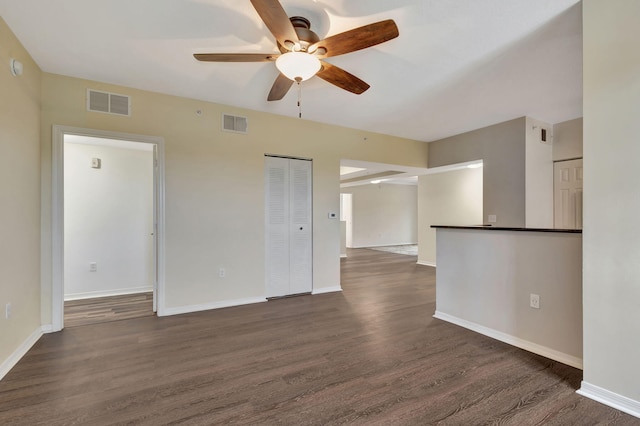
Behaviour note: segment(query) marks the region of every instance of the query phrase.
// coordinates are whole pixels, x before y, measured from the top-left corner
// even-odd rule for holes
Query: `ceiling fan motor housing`
[[[299,39],[300,43],[300,50],[306,52],[309,46],[321,40],[318,35],[310,29],[310,21],[304,17],[296,16],[292,16],[290,20]]]

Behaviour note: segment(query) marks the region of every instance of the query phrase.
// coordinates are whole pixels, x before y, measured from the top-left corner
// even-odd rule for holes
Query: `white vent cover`
[[[119,115],[130,116],[131,114],[131,99],[129,96],[87,89],[87,110],[89,111],[106,113]]]
[[[225,131],[244,134],[248,133],[248,121],[247,117],[237,116],[222,113],[222,129]]]

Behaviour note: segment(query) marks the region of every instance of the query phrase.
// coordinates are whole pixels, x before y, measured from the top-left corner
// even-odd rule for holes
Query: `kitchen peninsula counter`
[[[582,230],[537,228],[433,225],[436,230],[436,311],[434,317],[453,323],[527,350],[578,368],[582,368]],[[539,307],[532,307],[532,300],[539,299]]]

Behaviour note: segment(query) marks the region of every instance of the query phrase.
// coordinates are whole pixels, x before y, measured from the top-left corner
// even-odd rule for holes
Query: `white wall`
[[[460,170],[419,176],[418,185],[418,224],[419,228],[418,239],[418,263],[434,266],[436,265],[436,231],[430,225],[482,225],[483,213],[483,168],[470,169],[466,168]]]
[[[584,247],[584,377],[581,392],[610,405],[621,407],[640,417],[640,289],[640,189],[638,174],[638,162],[640,158],[640,28],[637,21],[640,14],[640,2],[636,0],[585,0],[583,4],[584,60]]]
[[[553,161],[553,147],[551,138],[553,127],[549,124],[527,117],[526,122],[525,155],[525,226],[531,228],[553,228],[554,224]],[[547,129],[547,143],[542,142],[540,132],[542,127]]]
[[[391,245],[412,244],[417,243],[417,185],[379,184],[372,184],[343,188],[341,192],[352,194],[352,247],[357,248]]]
[[[134,144],[147,148],[143,150],[65,142],[64,146],[65,268],[65,300],[141,292],[152,290],[153,177],[153,155],[150,144]],[[91,168],[91,158],[100,158],[101,168]],[[97,262],[97,272],[89,272],[89,262]],[[76,141],[91,138],[73,137]]]
[[[340,220],[345,222],[344,228],[345,250],[346,254],[346,248],[353,248],[353,223],[352,194],[348,193],[341,193],[340,198]]]

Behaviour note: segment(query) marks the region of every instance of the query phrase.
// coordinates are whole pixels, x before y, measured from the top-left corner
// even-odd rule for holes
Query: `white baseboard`
[[[178,307],[169,307],[164,309],[162,315],[158,312],[158,316],[167,316],[203,311],[230,307],[251,304],[265,302],[268,300],[263,297],[258,297],[256,298],[251,298],[228,300],[224,301]]]
[[[402,243],[382,244],[365,245],[361,245],[350,247],[351,248],[363,248],[382,247],[390,247],[404,245],[415,245],[419,243],[415,242],[404,242]]]
[[[337,286],[329,287],[325,287],[317,289],[313,289],[312,294],[313,295],[323,294],[328,293],[337,292],[341,292],[342,290],[341,286]]]
[[[460,318],[439,311],[435,311],[434,317],[460,326],[525,350],[565,364],[579,369],[583,369],[583,360],[577,357],[522,339]]]
[[[0,380],[10,371],[29,350],[39,339],[43,334],[42,327],[38,327],[17,349],[4,361],[0,365]]]
[[[417,260],[417,264],[425,266],[436,267],[436,263],[424,261]]]
[[[43,334],[46,334],[54,332],[52,324],[46,324],[48,325],[44,325],[41,327]]]
[[[341,253],[340,258],[347,258],[347,254],[342,254]]]
[[[146,287],[139,287],[119,289],[78,293],[65,294],[64,299],[65,301],[78,300],[92,298],[114,296],[132,294],[151,292],[153,291],[153,287],[144,286]]]
[[[636,417],[640,418],[640,402],[623,396],[584,381],[582,381],[580,389],[576,391],[576,393],[626,413]]]

